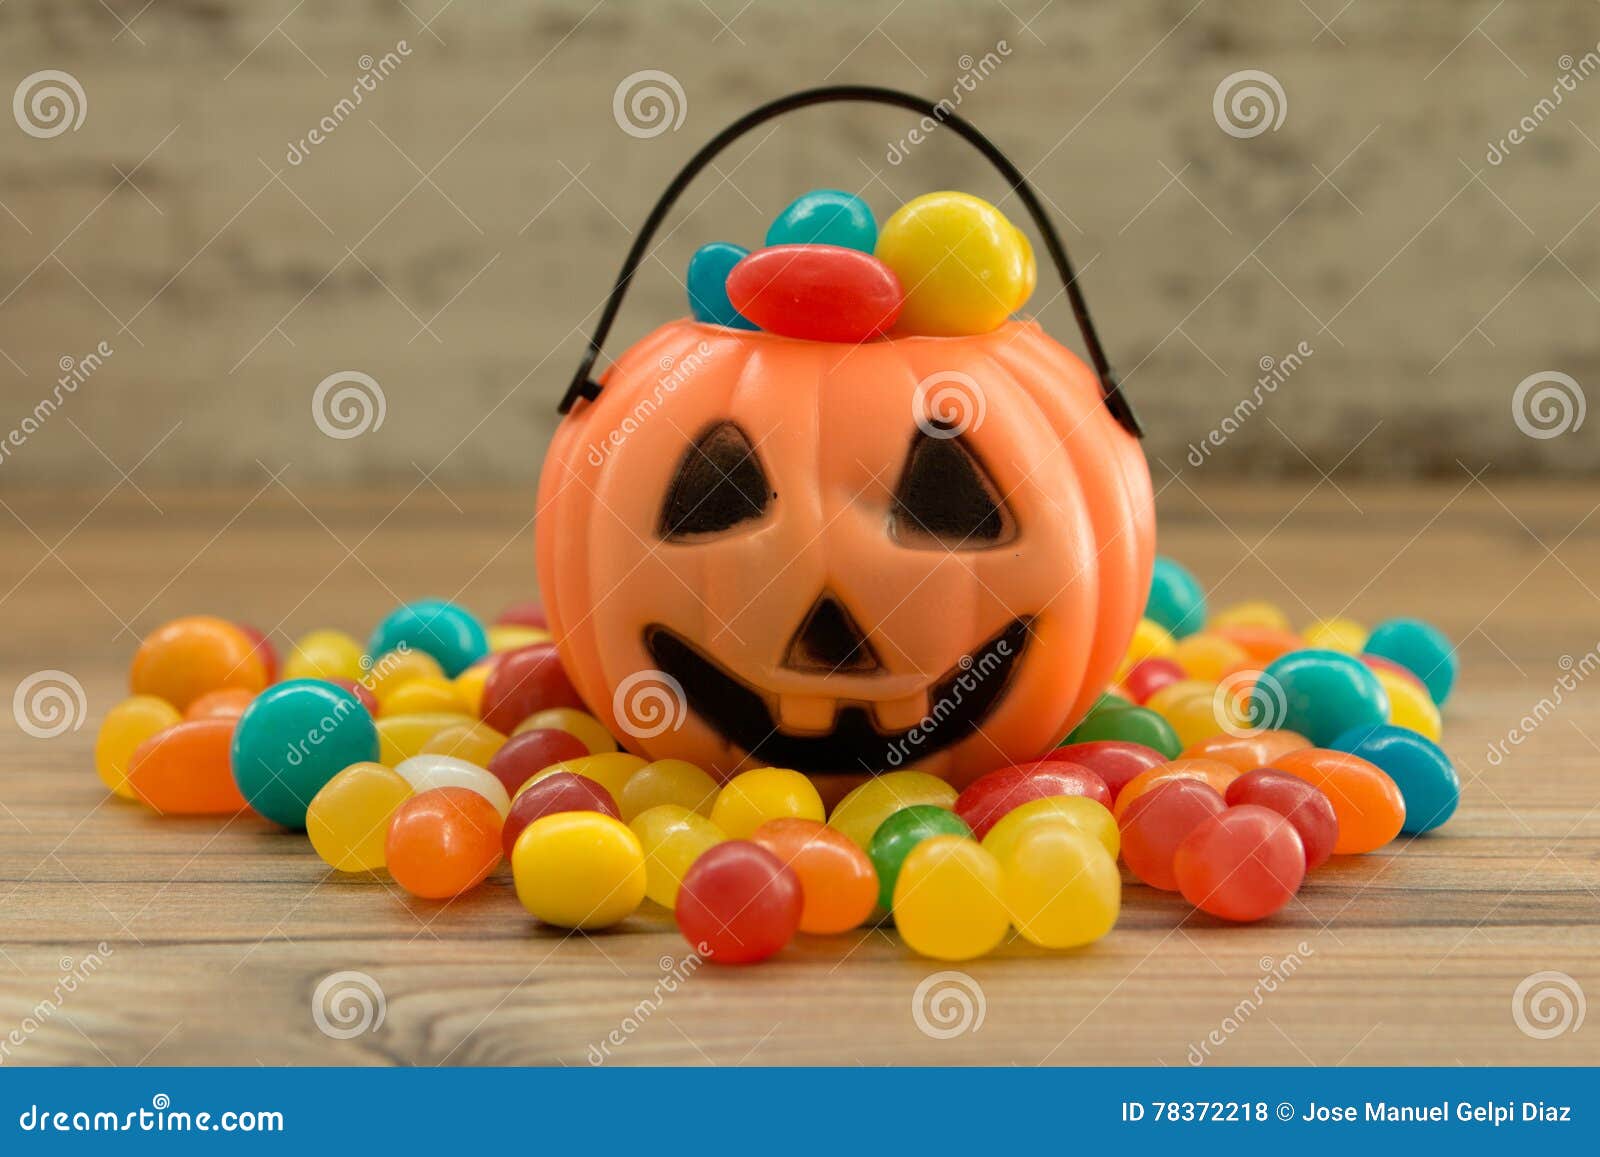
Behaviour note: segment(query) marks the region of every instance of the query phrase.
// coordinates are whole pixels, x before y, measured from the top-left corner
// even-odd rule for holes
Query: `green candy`
[[[914,805],[893,813],[880,824],[869,843],[868,854],[876,871],[880,885],[880,904],[885,909],[891,908],[894,889],[903,863],[915,846],[932,836],[951,835],[972,838],[971,828],[950,810],[933,805]]]
[[[1161,715],[1145,707],[1107,705],[1094,708],[1064,740],[1061,746],[1101,740],[1118,740],[1140,744],[1158,751],[1171,760],[1181,755],[1182,744],[1172,727]]]

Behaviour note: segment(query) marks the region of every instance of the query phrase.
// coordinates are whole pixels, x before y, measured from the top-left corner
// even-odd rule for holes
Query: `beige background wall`
[[[583,334],[649,202],[696,145],[747,107],[797,86],[865,80],[946,96],[970,59],[1005,48],[1003,62],[963,98],[962,110],[1008,148],[1057,208],[1107,340],[1151,431],[1151,457],[1187,473],[1186,451],[1252,390],[1262,358],[1280,358],[1305,341],[1315,353],[1198,472],[1445,473],[1492,464],[1497,473],[1595,470],[1600,417],[1555,438],[1529,438],[1513,419],[1513,391],[1529,375],[1558,371],[1592,392],[1600,371],[1600,74],[1583,80],[1496,166],[1485,155],[1600,42],[1600,8],[1587,0],[1406,0],[871,2],[363,0],[107,0],[102,4],[15,0],[0,5],[0,96],[42,68],[70,72],[88,105],[79,129],[37,139],[0,115],[0,440],[54,391],[60,363],[107,343],[114,353],[0,464],[0,488],[61,485],[133,470],[139,483],[257,480],[290,462],[301,479],[530,483]],[[882,216],[911,195],[947,184],[998,197],[997,182],[953,139],[935,139],[895,166],[885,156],[910,123],[890,110],[804,113],[734,154],[698,189],[624,316],[623,339],[683,310],[680,272],[696,244],[719,237],[753,243],[786,200],[814,185],[862,190]],[[370,373],[385,394],[384,424],[355,439],[327,438],[312,420],[316,384],[341,369]],[[1244,68],[1269,72],[1285,93],[1282,126],[1250,138],[1224,133],[1212,111],[1219,82]],[[662,69],[682,86],[682,125],[643,140],[618,127],[612,97],[625,76]],[[409,53],[299,165],[285,155],[358,82],[364,55],[380,58],[404,40]],[[1071,318],[1058,298],[1043,317],[1065,339]]]

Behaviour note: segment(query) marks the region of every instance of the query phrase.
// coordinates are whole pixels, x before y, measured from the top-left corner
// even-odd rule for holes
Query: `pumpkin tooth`
[[[928,717],[929,696],[925,690],[899,699],[871,703],[871,709],[879,729],[885,732],[905,731],[924,721]]]
[[[782,694],[779,699],[779,721],[782,728],[788,732],[820,733],[828,731],[833,727],[838,705],[838,701],[830,697],[796,694]]]

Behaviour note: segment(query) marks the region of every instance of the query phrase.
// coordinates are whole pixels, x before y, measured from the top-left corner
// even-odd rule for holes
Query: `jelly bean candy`
[[[1163,627],[1149,619],[1141,619],[1138,623],[1113,681],[1120,683],[1133,667],[1149,658],[1171,658],[1176,648],[1175,640]]]
[[[1090,712],[1067,737],[1062,746],[1114,740],[1151,748],[1169,759],[1177,757],[1183,746],[1170,724],[1156,712],[1144,707],[1115,707]]]
[[[551,633],[546,629],[513,625],[494,625],[486,629],[486,633],[490,656],[526,646],[553,641]]]
[[[223,688],[200,695],[190,703],[183,716],[187,720],[214,718],[238,719],[255,697],[255,692],[239,688]]]
[[[1229,764],[1242,773],[1269,766],[1282,754],[1310,747],[1310,741],[1298,733],[1285,730],[1257,730],[1215,735],[1184,749],[1181,759],[1207,759]]]
[[[514,847],[512,863],[516,892],[524,908],[543,923],[565,928],[590,930],[612,926],[634,912],[645,897],[646,871],[639,839],[617,818],[591,811],[566,811],[543,816],[522,831]]]
[[[651,808],[664,804],[675,804],[709,818],[718,792],[717,782],[706,772],[687,761],[668,759],[649,763],[632,774],[626,783],[618,801],[625,822],[631,822],[634,817]]]
[[[1295,633],[1274,627],[1244,624],[1235,626],[1213,627],[1210,632],[1234,644],[1244,651],[1248,662],[1252,664],[1263,666],[1290,652],[1306,649],[1306,642]]]
[[[131,693],[159,697],[183,712],[201,694],[226,687],[236,687],[255,692],[267,686],[265,665],[255,650],[253,641],[234,624],[213,616],[190,616],[165,623],[144,639],[134,657],[130,672]]]
[[[439,664],[447,676],[453,677],[489,652],[485,629],[473,615],[455,604],[443,600],[429,599],[403,605],[386,616],[375,630],[368,643],[369,654],[379,655],[405,648],[431,655]]]
[[[1315,621],[1303,630],[1302,635],[1308,646],[1314,649],[1332,650],[1353,655],[1361,653],[1369,635],[1368,628],[1350,618],[1334,618]]]
[[[481,768],[488,768],[494,757],[509,740],[483,723],[456,723],[439,731],[426,742],[418,754],[436,754],[456,757]]]
[[[230,770],[230,749],[238,720],[223,718],[182,722],[148,739],[133,753],[128,770],[128,784],[137,799],[165,815],[233,815],[247,807]]]
[[[1015,239],[1021,250],[1023,267],[1022,272],[1022,283],[1018,293],[1015,309],[1020,311],[1027,303],[1037,287],[1037,265],[1033,248],[1026,235],[1019,228],[1015,233]]]
[[[1280,607],[1263,600],[1254,600],[1231,605],[1216,612],[1207,625],[1213,628],[1250,627],[1262,627],[1287,632],[1292,629],[1289,619]]]
[[[1334,738],[1352,728],[1386,722],[1390,710],[1387,696],[1372,670],[1351,656],[1331,651],[1304,650],[1291,653],[1271,663],[1258,679],[1255,690],[1250,694],[1249,721],[1253,726],[1286,729],[1305,735],[1315,745],[1325,746]]]
[[[283,675],[285,680],[312,678],[319,679],[339,678],[358,682],[364,675],[363,650],[359,642],[348,634],[337,630],[326,629],[312,632],[296,641],[284,664]]]
[[[469,714],[469,704],[453,681],[442,676],[419,676],[393,688],[380,702],[379,715],[384,716],[439,713],[452,714]]]
[[[1225,799],[1229,806],[1248,804],[1264,807],[1285,817],[1294,827],[1304,846],[1307,871],[1318,867],[1330,857],[1337,842],[1338,824],[1337,816],[1327,796],[1301,779],[1269,767],[1262,767],[1245,774],[1228,786]]]
[[[590,811],[620,819],[616,801],[603,786],[584,776],[561,772],[546,777],[519,793],[512,801],[502,829],[502,841],[507,859],[511,858],[517,838],[528,825],[547,815],[570,811]]]
[[[1250,663],[1250,656],[1242,647],[1219,634],[1203,631],[1176,642],[1171,658],[1190,679],[1213,682],[1219,682],[1229,674],[1247,667]]]
[[[1393,780],[1403,797],[1405,817],[1401,832],[1412,834],[1430,831],[1446,822],[1456,812],[1460,799],[1459,777],[1449,758],[1437,744],[1411,730],[1390,725],[1377,725],[1353,730],[1335,738],[1332,749],[1350,753],[1373,764]]]
[[[509,811],[511,800],[500,780],[482,768],[451,756],[427,754],[419,754],[398,764],[394,769],[418,793],[443,788],[465,788],[480,795],[492,805],[500,817],[504,818]]]
[[[261,693],[240,718],[234,731],[231,760],[233,775],[241,793],[257,813],[287,828],[304,829],[308,804],[334,775],[354,763],[377,761],[380,749],[375,721],[352,694],[323,680],[297,679],[276,684]]]
[[[539,772],[552,765],[587,755],[587,749],[581,740],[570,732],[548,729],[523,732],[508,738],[490,760],[486,768],[499,779],[509,792],[515,793]]]
[[[1174,870],[1180,892],[1190,904],[1216,917],[1237,922],[1258,921],[1282,909],[1295,895],[1305,875],[1306,854],[1295,828],[1276,812],[1249,804],[1233,807],[1202,821],[1180,844],[1174,857]]]
[[[1436,743],[1441,740],[1443,726],[1439,709],[1420,681],[1408,671],[1398,671],[1368,663],[1388,697],[1390,706],[1388,722],[1396,726],[1407,728]]]
[[[134,791],[127,783],[128,768],[134,753],[145,741],[183,721],[182,713],[164,700],[153,696],[134,696],[119,703],[109,711],[99,730],[94,755],[96,770],[105,785],[119,797],[135,799]]]
[[[516,732],[540,729],[557,729],[570,732],[581,740],[590,754],[601,754],[617,751],[617,743],[611,734],[599,720],[583,711],[571,708],[559,707],[536,712],[517,725]]]
[[[306,830],[314,850],[325,863],[339,871],[354,872],[382,869],[385,865],[385,845],[390,824],[396,810],[414,794],[409,783],[392,769],[376,763],[365,762],[352,765],[335,775],[316,795],[307,809]]]
[[[376,718],[379,708],[377,700],[370,689],[364,683],[336,676],[322,677],[324,681],[334,685],[354,695],[369,714]]]
[[[506,653],[499,658],[485,683],[480,714],[483,721],[504,734],[511,734],[522,721],[536,712],[557,707],[583,709],[583,703],[567,678],[553,643],[534,645]]]
[[[501,611],[494,621],[494,625],[514,625],[545,629],[549,627],[548,617],[541,602],[537,600],[525,600],[510,604]]]
[[[1168,761],[1169,756],[1145,745],[1117,740],[1098,740],[1067,744],[1053,750],[1047,758],[1075,763],[1092,771],[1105,783],[1113,804],[1126,785],[1143,772]]]
[[[880,336],[893,326],[902,309],[902,289],[894,274],[873,255],[856,250],[824,245],[783,245],[756,251],[739,262],[726,281],[728,297],[738,312],[769,332],[806,340],[856,343]]]
[[[903,333],[950,336],[991,332],[1026,304],[1031,254],[1018,231],[995,206],[978,198],[959,192],[935,192],[918,197],[900,207],[882,226],[875,252],[905,288],[906,299],[899,327]]]
[[[727,836],[710,821],[699,813],[675,804],[661,804],[646,810],[634,817],[629,826],[639,840],[644,853],[647,877],[646,894],[649,899],[669,909],[673,909],[684,877],[701,854],[726,840]]]
[[[1372,851],[1390,842],[1400,833],[1406,821],[1404,797],[1394,780],[1369,761],[1348,753],[1316,748],[1309,748],[1280,755],[1274,764],[1276,768],[1302,779],[1323,792],[1332,804],[1338,820],[1338,837],[1333,850],[1336,855],[1360,854]]]
[[[1179,890],[1173,866],[1176,849],[1200,822],[1227,809],[1224,797],[1206,781],[1190,779],[1173,779],[1140,796],[1128,810],[1121,822],[1121,854],[1133,875],[1150,886],[1165,891]]]
[[[480,714],[484,687],[492,670],[493,660],[483,660],[469,667],[455,678],[454,682],[470,714],[476,717]]]
[[[843,191],[823,189],[810,192],[796,199],[779,214],[767,231],[765,242],[766,246],[821,244],[854,249],[871,254],[878,240],[876,222],[870,207],[861,197]]]
[[[585,776],[601,784],[615,800],[621,796],[629,779],[646,764],[642,758],[625,752],[606,753],[585,755],[565,760],[548,766],[535,774],[529,782],[535,782],[543,776],[563,771]]]
[[[1216,684],[1192,680],[1186,680],[1165,687],[1150,698],[1146,706],[1161,715],[1171,726],[1180,744],[1186,747],[1243,725],[1245,719],[1229,710],[1229,701]]]
[[[1122,682],[1135,704],[1144,705],[1151,695],[1167,686],[1185,679],[1185,669],[1172,659],[1151,657],[1135,664],[1125,675]]]
[[[879,890],[875,871],[866,853],[841,833],[813,819],[784,818],[765,822],[749,837],[793,870],[801,884],[803,903],[798,930],[815,934],[837,934],[857,927],[869,918],[878,902]]]
[[[1204,782],[1220,795],[1241,773],[1235,767],[1218,760],[1203,758],[1186,758],[1170,761],[1142,773],[1127,784],[1117,798],[1112,808],[1120,826],[1132,805],[1140,796],[1173,779],[1189,779]]]
[[[908,856],[919,843],[936,836],[949,835],[970,839],[973,834],[967,823],[951,811],[932,805],[916,805],[893,813],[879,826],[866,850],[876,872],[879,884],[879,903],[886,909],[891,907],[899,874]]]
[[[1114,860],[1120,854],[1120,833],[1111,811],[1099,802],[1082,796],[1052,796],[1025,803],[1013,809],[992,826],[980,842],[1003,864],[1021,837],[1037,826],[1068,825],[1098,840]]]
[[[1022,937],[1042,948],[1061,949],[1077,947],[1100,939],[1114,927],[1120,911],[1121,879],[1115,859],[1095,837],[1074,827],[1039,824],[1020,835],[1005,857],[998,857],[1002,871],[1004,903],[1010,921]]]
[[[776,768],[759,768],[736,775],[718,793],[709,818],[732,839],[745,839],[763,823],[772,819],[791,817],[824,820],[824,809],[820,796],[809,778],[796,771]]]
[[[281,661],[277,649],[264,633],[249,624],[235,623],[236,628],[249,639],[253,645],[253,650],[260,660],[264,670],[267,685],[278,681],[281,671]]]
[[[445,680],[444,672],[438,661],[428,654],[419,650],[399,650],[383,654],[371,662],[369,669],[359,681],[367,687],[378,702],[380,715],[385,703],[401,688],[414,681],[421,679]]]
[[[737,839],[721,843],[703,852],[686,872],[673,909],[679,930],[700,955],[719,964],[751,963],[770,957],[789,943],[799,926],[804,904],[801,886],[796,873],[765,848],[747,840]]]
[[[757,326],[739,313],[728,297],[727,282],[730,273],[750,252],[744,247],[726,242],[713,242],[700,246],[691,258],[686,277],[689,305],[693,318],[699,322],[743,330],[755,330]]]
[[[1034,800],[1054,796],[1085,796],[1109,808],[1112,802],[1109,790],[1101,778],[1089,769],[1064,761],[1052,760],[1027,763],[997,770],[978,778],[959,795],[953,812],[970,827],[973,837],[981,840],[991,827],[1013,808]]]
[[[996,948],[1004,938],[1010,923],[1004,899],[1005,886],[1000,865],[981,845],[959,835],[938,835],[920,842],[908,855],[898,875],[892,899],[896,926],[904,942],[915,952],[936,959],[958,961],[981,957]]]
[[[1448,638],[1435,627],[1417,619],[1397,618],[1380,623],[1374,628],[1365,645],[1365,652],[1396,662],[1416,675],[1426,687],[1435,704],[1442,706],[1449,696],[1459,672],[1459,660]]]
[[[1203,629],[1206,617],[1206,602],[1202,586],[1188,570],[1171,558],[1158,555],[1154,562],[1150,591],[1147,600],[1144,617],[1160,625],[1179,641]]]
[[[867,849],[879,826],[891,815],[905,808],[925,804],[950,810],[957,799],[957,792],[948,782],[923,772],[895,771],[876,776],[852,790],[839,801],[828,820],[829,825],[842,833],[859,847]]]
[[[468,891],[481,883],[501,860],[500,832],[501,815],[482,795],[468,788],[445,786],[419,792],[399,805],[394,812],[385,841],[385,863],[394,881],[411,894],[428,899],[447,899]]]
[[[441,732],[474,722],[470,716],[457,713],[428,713],[419,715],[391,716],[380,719],[375,723],[380,745],[378,761],[391,767],[422,753],[423,749]]]

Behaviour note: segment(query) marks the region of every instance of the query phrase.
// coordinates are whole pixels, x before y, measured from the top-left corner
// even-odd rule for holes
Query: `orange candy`
[[[804,901],[798,930],[818,934],[842,933],[860,925],[870,916],[877,902],[879,887],[877,875],[867,854],[846,836],[820,822],[802,818],[781,818],[767,821],[756,828],[750,839],[768,850],[794,871],[800,881]]]
[[[1174,779],[1193,779],[1207,783],[1220,794],[1225,794],[1228,785],[1242,773],[1237,768],[1226,762],[1213,758],[1181,758],[1147,769],[1128,782],[1116,798],[1113,813],[1120,827],[1126,812],[1134,799],[1162,783]]]
[[[1263,667],[1285,654],[1306,648],[1307,644],[1304,639],[1290,631],[1269,626],[1255,625],[1239,625],[1213,628],[1211,633],[1229,641],[1243,650],[1252,664]]]
[[[1219,734],[1194,744],[1182,752],[1181,759],[1204,759],[1223,762],[1233,766],[1242,773],[1277,765],[1273,762],[1286,753],[1311,747],[1310,741],[1298,733],[1287,730],[1262,730],[1243,735]]]
[[[238,813],[249,806],[236,785],[231,768],[231,747],[236,718],[211,718],[183,722],[153,736],[135,750],[128,766],[128,784],[136,798],[163,814],[214,815]]]
[[[228,687],[204,693],[191,702],[183,715],[186,720],[212,719],[237,719],[255,698],[257,692],[237,687]]]
[[[1309,783],[1323,792],[1331,802],[1338,821],[1338,835],[1333,850],[1335,855],[1358,854],[1372,851],[1388,843],[1398,835],[1405,821],[1405,801],[1395,781],[1377,766],[1355,755],[1325,749],[1307,748],[1278,756],[1272,766]]]
[[[267,685],[267,670],[253,640],[234,624],[213,616],[190,616],[168,622],[147,636],[134,657],[130,672],[131,692],[163,698],[181,711],[207,692],[232,686],[256,693]]]
[[[400,805],[393,815],[385,845],[386,864],[396,883],[415,896],[431,899],[445,899],[459,895],[482,883],[501,859],[501,816],[494,806],[480,793],[464,787],[444,787],[421,792]]]

